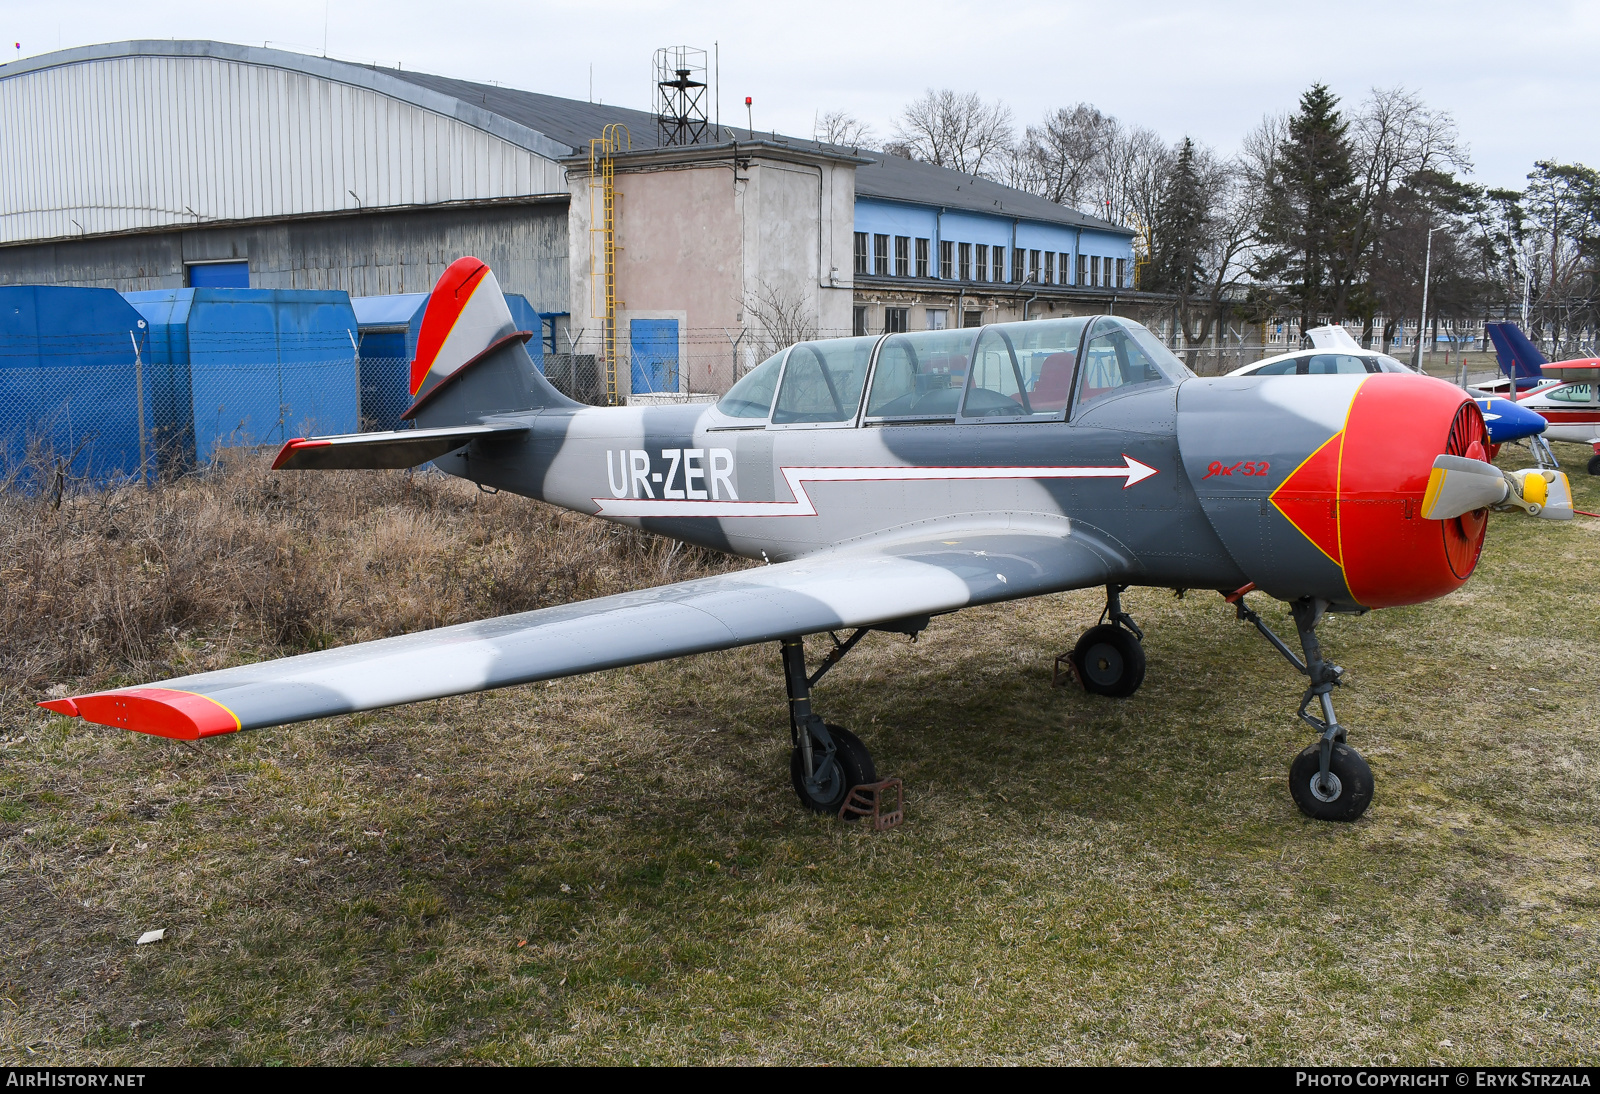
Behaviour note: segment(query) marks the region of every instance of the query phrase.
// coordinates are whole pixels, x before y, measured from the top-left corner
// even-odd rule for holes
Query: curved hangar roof
[[[277,50],[207,41],[130,41],[70,49],[0,66],[0,244],[214,223],[549,195],[567,196],[561,160],[586,146],[610,121],[628,124],[636,150],[655,145],[655,118],[641,111],[419,73],[385,69]],[[1124,229],[1023,192],[923,163],[862,152],[857,194],[1132,234]],[[757,141],[820,150],[815,142],[757,134]],[[751,140],[752,133],[729,128],[735,140]]]
[[[280,51],[212,42],[148,41],[84,47],[0,65],[0,243],[102,234],[182,225],[568,192],[558,158],[571,150],[541,133],[480,107],[367,67]]]

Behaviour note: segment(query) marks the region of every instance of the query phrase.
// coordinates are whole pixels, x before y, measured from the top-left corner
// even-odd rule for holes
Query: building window
[[[885,311],[885,333],[892,333],[904,332],[908,330],[908,317],[909,309],[902,307],[887,307]]]
[[[970,309],[963,312],[963,319],[962,326],[965,328],[975,328],[983,326],[983,321],[984,311],[977,309]]]
[[[917,238],[915,250],[915,275],[920,278],[929,278],[929,248],[930,240],[923,238]]]
[[[1012,252],[1012,281],[1018,283],[1025,282],[1028,278],[1027,253],[1024,249],[1014,248]]]
[[[1126,287],[1125,275],[1126,271],[1126,260],[1122,258],[1118,258],[1115,262],[1115,285],[1118,287]]]
[[[909,260],[910,242],[908,237],[896,236],[894,241],[895,253],[895,276],[906,277],[910,275],[910,264]]]
[[[885,234],[874,234],[874,274],[881,276],[888,276],[889,270],[889,236]]]
[[[965,281],[971,280],[972,266],[972,245],[964,242],[959,244],[959,261],[960,267],[959,274],[960,280]]]
[[[1100,286],[1101,268],[1101,258],[1098,256],[1091,256],[1090,263],[1090,285],[1096,287]]]
[[[980,281],[989,281],[988,265],[989,261],[989,245],[976,245],[975,280]]]
[[[1055,269],[1056,253],[1052,252],[1045,252],[1043,257],[1044,261],[1044,283],[1049,284],[1055,284]]]
[[[867,308],[863,306],[853,306],[852,333],[856,336],[863,336],[867,334]],[[858,233],[858,237],[864,238],[864,234]],[[864,258],[861,265],[865,265]]]
[[[1083,286],[1088,283],[1087,276],[1087,265],[1088,259],[1086,255],[1078,254],[1076,276],[1074,283],[1079,286]]]
[[[952,260],[953,244],[948,241],[941,241],[939,247],[939,277],[943,279],[951,279],[953,275]]]
[[[944,309],[931,309],[926,309],[926,330],[943,330],[948,328],[948,311]]]
[[[1060,253],[1058,256],[1059,264],[1058,268],[1059,272],[1059,279],[1058,283],[1068,283],[1070,276],[1070,257],[1068,253]]]
[[[859,274],[867,274],[869,270],[868,234],[863,232],[855,232],[854,237],[854,273]]]
[[[1036,283],[1040,283],[1042,279],[1041,254],[1040,250],[1030,250],[1029,255],[1029,270],[1030,280]]]

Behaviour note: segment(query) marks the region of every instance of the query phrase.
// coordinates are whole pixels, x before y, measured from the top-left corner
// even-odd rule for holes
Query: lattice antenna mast
[[[602,320],[602,351],[607,405],[617,405],[617,323],[615,222],[616,200],[613,157],[618,153],[631,149],[631,134],[624,124],[614,123],[605,126],[602,138],[591,140],[590,187],[590,253],[591,317]],[[601,300],[595,300],[594,283],[597,277],[601,279]],[[598,232],[600,237],[597,248],[594,237]],[[597,197],[601,208],[595,208]]]
[[[711,133],[707,108],[707,51],[686,46],[658,48],[654,56],[656,92],[655,96],[659,141],[662,146],[691,145],[705,142]]]

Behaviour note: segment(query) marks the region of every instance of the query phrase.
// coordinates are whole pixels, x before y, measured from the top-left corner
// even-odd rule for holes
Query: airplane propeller
[[[1570,486],[1564,472],[1535,469],[1507,472],[1483,461],[1463,456],[1439,455],[1434,461],[1420,514],[1427,519],[1448,520],[1485,507],[1505,511],[1517,509],[1545,519],[1568,520],[1574,516]]]

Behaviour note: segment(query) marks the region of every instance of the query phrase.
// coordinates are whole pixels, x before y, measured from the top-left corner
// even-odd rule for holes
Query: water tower
[[[686,46],[658,48],[654,56],[656,93],[655,100],[660,144],[664,146],[699,144],[706,141],[710,130],[707,108],[707,51]]]

